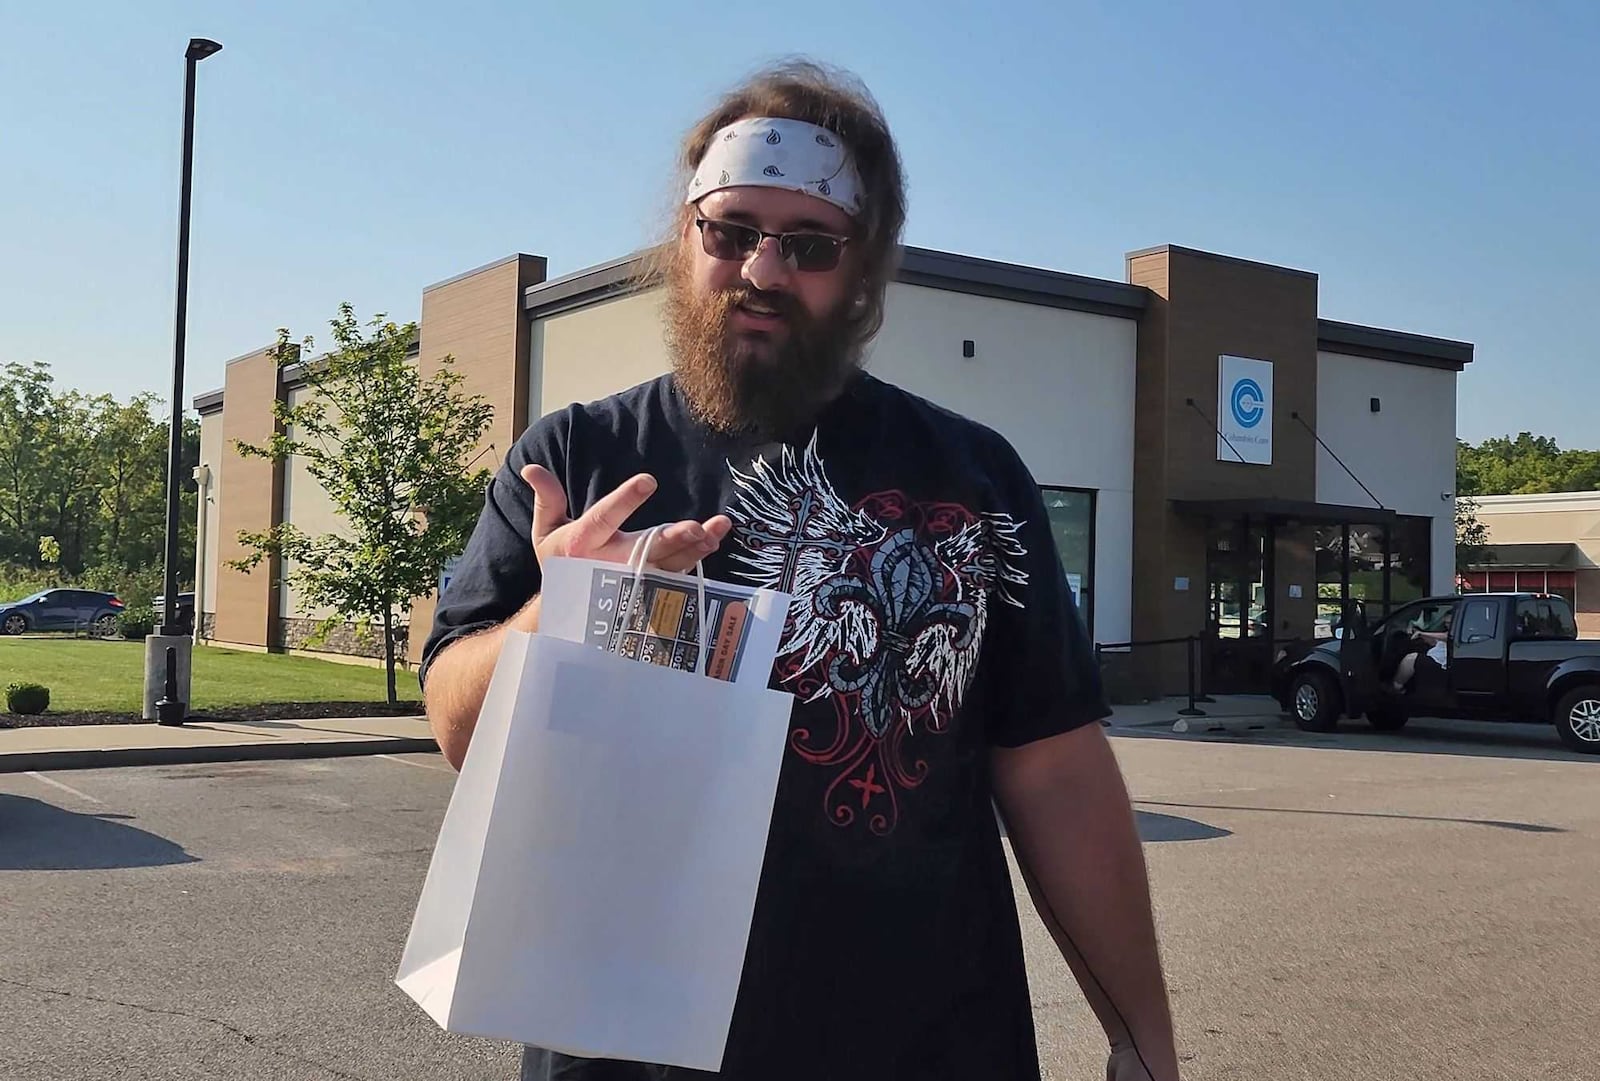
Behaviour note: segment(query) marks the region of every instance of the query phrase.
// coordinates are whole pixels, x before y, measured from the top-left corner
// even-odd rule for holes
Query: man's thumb
[[[522,468],[520,475],[534,493],[534,506],[532,524],[532,540],[536,543],[567,522],[567,500],[561,484],[552,472],[540,465],[531,464]]]

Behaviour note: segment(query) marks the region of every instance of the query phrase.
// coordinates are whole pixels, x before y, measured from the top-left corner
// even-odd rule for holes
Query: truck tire
[[[1315,732],[1330,732],[1336,728],[1341,711],[1338,686],[1330,675],[1313,669],[1296,673],[1291,683],[1289,693],[1290,711],[1299,729]]]
[[[1368,711],[1366,715],[1367,722],[1375,729],[1386,732],[1397,731],[1405,726],[1409,719],[1409,715],[1402,710],[1392,707],[1379,707]]]
[[[1570,748],[1583,753],[1600,754],[1600,684],[1587,684],[1573,689],[1562,696],[1555,708],[1554,722],[1561,740]]]

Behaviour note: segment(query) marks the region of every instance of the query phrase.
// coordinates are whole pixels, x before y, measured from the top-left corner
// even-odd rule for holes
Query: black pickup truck
[[[1340,638],[1313,644],[1301,643],[1279,652],[1273,671],[1273,694],[1301,728],[1312,731],[1333,731],[1341,716],[1364,716],[1377,729],[1388,731],[1402,727],[1412,715],[1494,721],[1542,721],[1554,724],[1563,742],[1576,751],[1600,754],[1600,641],[1579,640],[1571,608],[1561,596],[1520,593],[1493,593],[1427,598],[1402,607],[1370,624],[1358,609],[1345,616]],[[1399,693],[1392,685],[1405,654],[1424,651],[1433,641],[1420,637],[1424,631],[1445,637],[1445,665],[1418,657],[1413,677]]]

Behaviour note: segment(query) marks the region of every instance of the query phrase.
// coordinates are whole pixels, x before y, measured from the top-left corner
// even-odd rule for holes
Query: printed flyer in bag
[[[696,577],[650,569],[637,577],[626,567],[583,560],[551,559],[545,573],[541,632],[663,667],[695,672],[700,644],[699,590]],[[768,682],[787,612],[785,595],[708,579],[704,586],[706,612],[706,675],[725,682]]]

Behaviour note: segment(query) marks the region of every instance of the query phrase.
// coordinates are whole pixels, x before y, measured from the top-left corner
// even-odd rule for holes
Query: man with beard
[[[537,630],[541,562],[560,555],[626,562],[641,531],[662,525],[651,563],[782,590],[794,597],[772,682],[796,699],[740,989],[720,1077],[746,1081],[894,1079],[1037,1080],[1039,1068],[1017,911],[995,811],[998,806],[1037,907],[1111,1040],[1108,1077],[1121,1081],[1176,1081],[1177,1061],[1142,859],[1127,792],[1098,720],[1106,714],[1091,650],[1062,572],[1038,486],[1002,436],[865,374],[860,353],[879,327],[906,209],[898,154],[879,109],[862,87],[809,64],[790,64],[763,73],[730,94],[687,135],[682,152],[682,210],[652,264],[664,295],[671,374],[617,395],[542,418],[522,436],[492,483],[478,526],[439,608],[423,661],[427,711],[446,758],[460,767],[506,628]],[[529,1048],[522,1078],[636,1081],[688,1078],[690,1072],[645,1064],[580,1060]]]

